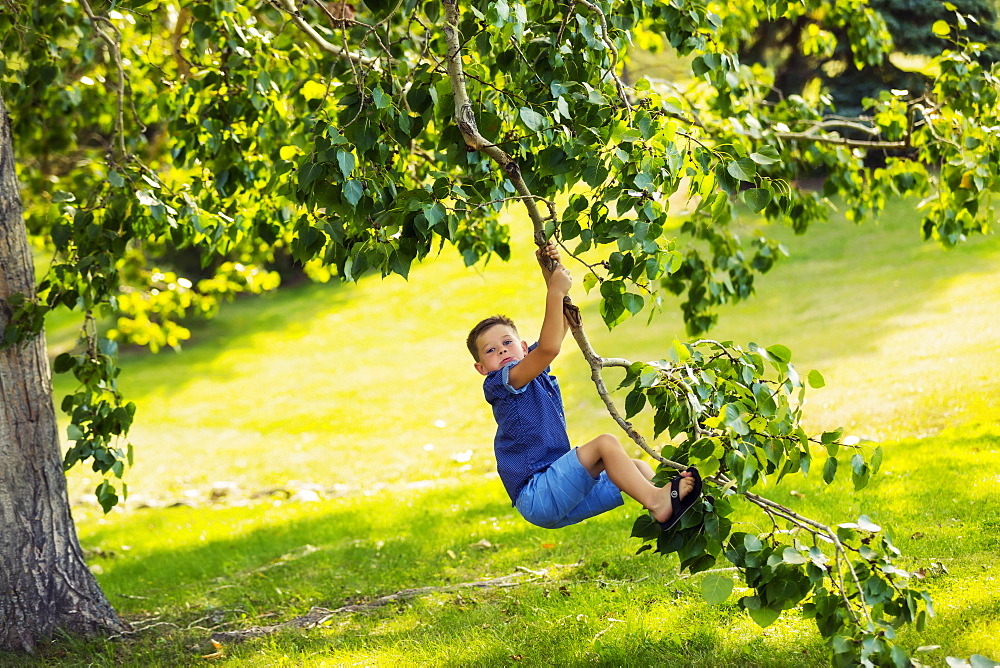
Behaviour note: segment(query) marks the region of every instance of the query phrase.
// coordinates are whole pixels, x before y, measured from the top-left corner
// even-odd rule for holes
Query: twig
[[[558,50],[566,27],[567,27],[570,17],[574,15],[576,2],[578,0],[571,0],[565,12],[553,46]]]
[[[356,64],[373,67],[378,63],[378,59],[362,54],[357,54],[331,43],[321,36],[315,28],[306,21],[296,5],[295,0],[278,0],[282,8],[289,13],[292,19],[307,36],[318,46],[323,50],[342,58],[345,58]]]
[[[88,0],[81,0],[81,6],[98,36],[106,43],[110,56],[116,67],[118,76],[117,85],[117,104],[115,126],[118,143],[119,157],[124,160],[127,156],[125,144],[124,119],[124,102],[126,83],[126,79],[119,46],[120,34],[116,26],[106,17],[95,15]],[[113,35],[109,35],[101,24],[105,24],[112,31]]]
[[[315,606],[306,614],[285,622],[268,626],[256,626],[241,630],[213,633],[211,639],[218,642],[241,642],[252,638],[263,637],[287,629],[301,629],[314,628],[323,624],[338,615],[359,612],[367,612],[384,606],[390,603],[409,600],[425,594],[447,592],[466,589],[487,589],[511,587],[542,579],[542,575],[521,581],[524,574],[515,573],[488,580],[460,583],[452,585],[434,586],[406,589],[382,596],[362,604],[348,604],[332,610]]]
[[[609,28],[606,16],[602,9],[588,0],[575,0],[585,6],[592,12],[598,15],[601,26],[601,40],[607,47],[611,55],[611,61],[608,70],[608,74],[612,79],[618,91],[619,96],[623,103],[628,114],[631,123],[632,107],[623,83],[615,70],[616,70],[619,60],[619,55],[618,50],[611,39],[609,33]]]
[[[908,148],[910,144],[908,139],[903,141],[886,141],[856,140],[847,138],[825,135],[816,135],[809,132],[803,132],[799,133],[775,133],[776,138],[794,141],[808,141],[859,148],[878,149],[901,149]]]
[[[862,123],[863,118],[858,119],[839,117],[828,117],[812,123],[811,127],[803,132],[775,132],[776,138],[794,141],[809,141],[860,148],[875,149],[904,149],[910,147],[915,120],[914,108],[908,115],[906,132],[902,141],[858,140],[836,136],[816,134],[817,132],[834,128],[844,128],[876,137],[882,132],[879,128]]]

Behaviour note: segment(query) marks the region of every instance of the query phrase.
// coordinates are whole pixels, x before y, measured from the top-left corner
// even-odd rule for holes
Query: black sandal
[[[683,476],[679,475],[672,480],[670,484],[671,492],[672,514],[670,519],[665,522],[659,522],[661,530],[665,531],[674,527],[680,520],[683,515],[693,506],[700,496],[702,491],[703,485],[700,475],[696,467],[690,466],[685,470],[691,473],[695,483],[694,487],[687,496],[680,498],[679,486]]]

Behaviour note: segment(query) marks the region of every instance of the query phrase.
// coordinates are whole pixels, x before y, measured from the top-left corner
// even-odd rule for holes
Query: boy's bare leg
[[[592,477],[597,477],[602,471],[607,471],[609,477],[618,488],[647,508],[658,522],[666,522],[672,515],[672,506],[669,487],[658,488],[650,482],[652,471],[648,464],[631,458],[616,437],[610,434],[604,434],[577,448],[577,454],[580,462]],[[680,498],[684,498],[694,487],[694,481],[687,472],[682,472],[683,478],[679,487]],[[645,464],[649,474],[641,468],[639,464]]]
[[[632,459],[633,463],[640,472],[648,480],[652,480],[655,474],[654,470],[652,468],[648,463],[643,460],[636,459]]]

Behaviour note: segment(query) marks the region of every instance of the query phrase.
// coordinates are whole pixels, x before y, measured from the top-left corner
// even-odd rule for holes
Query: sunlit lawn
[[[315,606],[331,608],[413,587],[440,586],[520,573],[523,583],[506,589],[441,591],[367,613],[336,616],[322,629],[292,632],[223,648],[225,659],[240,665],[527,665],[600,663],[610,665],[822,665],[825,651],[811,623],[787,612],[769,629],[759,630],[731,601],[719,607],[700,603],[697,578],[679,578],[675,559],[633,554],[639,543],[627,536],[637,504],[556,533],[530,527],[515,516],[492,469],[492,418],[463,342],[468,329],[485,314],[505,312],[531,337],[540,323],[542,293],[527,230],[515,222],[514,260],[471,271],[449,250],[403,279],[365,279],[358,285],[300,286],[227,306],[218,320],[198,327],[182,353],[128,354],[122,387],[140,406],[132,436],[138,462],[127,475],[132,494],[126,509],[103,517],[84,497],[97,481],[79,469],[70,475],[82,543],[116,609],[139,626],[157,624],[135,638],[105,644],[65,643],[51,650],[53,663],[178,664],[217,651],[207,642],[211,632],[287,621]],[[713,338],[790,346],[799,369],[820,369],[828,386],[810,394],[809,424],[882,440],[887,454],[883,472],[865,492],[797,477],[768,494],[826,523],[852,520],[862,512],[892,530],[907,568],[924,568],[940,614],[924,633],[904,635],[906,646],[941,645],[921,659],[942,666],[946,655],[1000,654],[1000,540],[1000,426],[993,400],[1000,388],[996,313],[1000,312],[1000,242],[982,238],[949,252],[919,240],[912,211],[899,204],[878,227],[835,222],[797,239],[783,233],[794,256],[761,280],[755,300],[723,311]],[[601,355],[657,359],[684,329],[674,311],[607,333],[582,287],[582,270],[571,265],[592,341]],[[615,429],[589,383],[589,370],[569,339],[555,367],[565,392],[571,436],[576,442]],[[748,510],[739,516],[746,522],[764,521]],[[69,388],[57,378],[56,396]]]

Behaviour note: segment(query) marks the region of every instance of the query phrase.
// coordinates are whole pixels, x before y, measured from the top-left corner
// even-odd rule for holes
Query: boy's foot
[[[701,493],[702,483],[700,476],[696,468],[692,466],[672,480],[670,484],[660,489],[659,503],[655,507],[650,509],[652,516],[660,525],[662,530],[670,529],[678,522],[683,514],[692,507]]]

